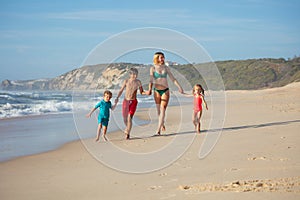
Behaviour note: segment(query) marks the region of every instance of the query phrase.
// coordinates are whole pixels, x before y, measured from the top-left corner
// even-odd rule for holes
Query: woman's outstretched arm
[[[166,66],[166,69],[169,76],[172,81],[178,88],[179,92],[183,94],[184,92],[181,86],[177,80],[173,75],[170,69],[168,69],[170,68]]]

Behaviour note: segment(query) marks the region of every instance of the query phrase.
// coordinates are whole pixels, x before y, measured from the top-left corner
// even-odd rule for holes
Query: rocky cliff
[[[45,79],[31,80],[23,81],[25,80],[18,81],[4,80],[1,85],[1,89],[6,90],[84,90],[105,89],[109,89],[117,87],[120,87],[124,79],[128,77],[126,72],[132,67],[134,67],[143,72],[140,72],[139,78],[145,76],[145,68],[148,67],[144,65],[125,63],[117,63],[115,64],[106,64],[86,66],[76,69],[61,75],[52,79]],[[146,70],[148,73],[150,71]]]

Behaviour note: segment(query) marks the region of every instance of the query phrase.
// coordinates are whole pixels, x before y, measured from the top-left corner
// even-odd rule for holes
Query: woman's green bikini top
[[[162,74],[159,73],[155,71],[154,70],[153,75],[154,79],[163,78],[167,78],[167,72],[166,72]]]

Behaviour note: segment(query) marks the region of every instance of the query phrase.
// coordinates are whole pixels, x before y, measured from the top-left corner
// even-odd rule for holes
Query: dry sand
[[[119,172],[104,165],[91,155],[80,141],[68,144],[57,150],[42,154],[24,157],[9,161],[0,163],[0,199],[40,199],[89,199],[212,199],[300,199],[300,101],[300,83],[294,83],[284,87],[255,91],[226,91],[227,105],[225,124],[220,139],[211,153],[203,159],[198,158],[199,149],[209,131],[205,131],[201,134],[196,136],[192,144],[180,158],[165,168],[149,173],[135,174]],[[193,134],[193,127],[191,123],[185,127],[186,132],[177,132],[178,126],[176,115],[179,111],[177,107],[169,107],[167,119],[167,136],[155,137],[139,137],[139,130],[145,130],[145,127],[133,127],[133,140],[125,141],[122,133],[116,133],[108,136],[114,146],[132,152],[150,152],[163,147],[173,141],[175,137],[183,137]],[[210,111],[204,111],[202,121],[203,129],[208,130]],[[96,143],[88,140],[83,143],[96,146],[106,146],[104,142]],[[155,130],[155,125],[149,124],[146,128],[150,132]],[[192,115],[186,114],[185,118],[189,121]],[[150,111],[145,117],[152,117]],[[138,112],[137,116],[143,115],[143,112]]]

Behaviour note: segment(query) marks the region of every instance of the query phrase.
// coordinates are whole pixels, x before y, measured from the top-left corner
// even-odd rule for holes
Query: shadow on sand
[[[220,129],[202,130],[201,133],[210,133],[222,131],[223,132],[234,130],[241,130],[253,128],[259,128],[284,125],[295,123],[300,123],[300,120],[291,120],[289,121],[275,122],[267,123],[252,125],[237,126],[231,127],[227,127]],[[195,131],[193,130],[194,131],[176,132],[158,135],[154,135],[141,137],[134,136],[129,139],[131,140],[135,140],[151,138],[156,137],[168,137],[178,135],[191,134],[195,134]],[[121,141],[126,139],[113,139],[109,141]]]
[[[200,131],[203,133],[217,132],[221,131],[224,132],[234,130],[240,130],[254,128],[259,128],[275,126],[285,125],[293,123],[300,123],[300,120],[290,120],[292,121],[288,121],[276,122],[266,123],[254,125],[249,125],[230,127],[226,127],[222,129],[218,129],[204,130]],[[166,137],[178,135],[189,134],[195,134],[195,131],[187,131],[185,132],[172,133],[157,135],[155,135],[147,137],[132,137],[131,140],[140,139],[142,139],[154,137]]]

